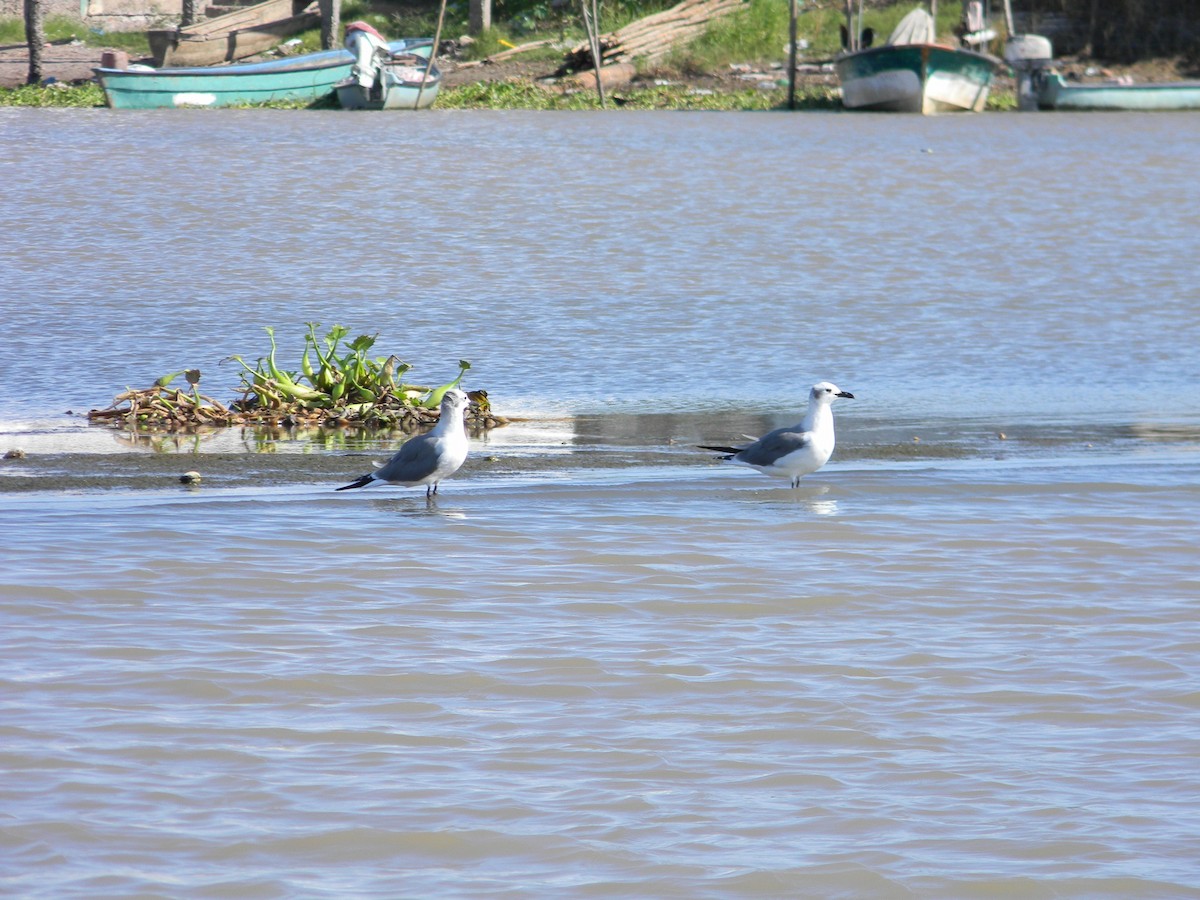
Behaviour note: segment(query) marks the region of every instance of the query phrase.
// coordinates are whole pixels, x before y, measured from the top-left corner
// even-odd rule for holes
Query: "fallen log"
[[[637,73],[636,66],[630,63],[618,63],[602,67],[599,72],[601,82],[606,89],[624,86],[633,80]],[[597,75],[596,70],[590,69],[563,79],[562,83],[569,86],[590,90],[595,90],[597,86]]]

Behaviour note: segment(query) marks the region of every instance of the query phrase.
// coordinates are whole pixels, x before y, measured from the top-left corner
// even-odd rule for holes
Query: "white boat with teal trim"
[[[346,48],[262,62],[223,66],[166,68],[132,67],[126,69],[98,68],[94,70],[110,109],[141,109],[243,106],[282,101],[312,104],[332,97],[338,84],[351,76],[356,59]],[[393,55],[416,54],[426,58],[432,49],[432,40],[425,38],[393,41],[386,46]]]
[[[987,53],[935,43],[933,18],[923,9],[917,7],[903,19],[883,46],[852,50],[839,57],[834,63],[841,85],[843,105],[846,109],[930,114],[983,110],[994,73],[1004,64]]]

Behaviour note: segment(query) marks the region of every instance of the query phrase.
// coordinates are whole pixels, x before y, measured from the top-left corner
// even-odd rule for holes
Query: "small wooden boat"
[[[1059,72],[1044,71],[1035,78],[1035,87],[1039,109],[1047,110],[1111,110],[1134,111],[1200,110],[1200,82],[1141,83],[1101,82],[1068,82]]]
[[[309,0],[267,0],[258,4],[238,8],[228,13],[184,27],[171,29],[154,29],[146,32],[156,67],[207,66],[236,61],[265,52],[292,35],[319,25],[320,17],[316,3]]]
[[[925,10],[918,8],[906,15],[883,46],[856,49],[857,45],[836,59],[834,64],[841,83],[843,105],[846,109],[880,111],[911,112],[926,114],[983,110],[994,73],[1004,63],[986,53],[935,43],[933,20]]]
[[[94,68],[109,107],[115,109],[140,109],[242,106],[281,101],[311,104],[334,95],[337,84],[350,76],[355,60],[350,52],[343,48],[264,62],[211,67],[162,68],[132,67],[126,69]],[[426,38],[393,41],[386,46],[392,54],[429,52],[433,42]]]

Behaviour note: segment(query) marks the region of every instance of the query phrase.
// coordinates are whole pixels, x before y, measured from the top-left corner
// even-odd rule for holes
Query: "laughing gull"
[[[831,406],[836,398],[854,399],[853,393],[842,391],[833,383],[821,382],[811,387],[807,412],[802,422],[796,425],[777,429],[743,448],[701,445],[701,449],[713,450],[728,454],[718,458],[749,466],[767,475],[790,479],[792,488],[798,487],[800,478],[821,468],[830,458],[835,445],[834,420]]]
[[[365,487],[378,483],[398,484],[406,487],[427,485],[426,496],[431,497],[437,493],[439,481],[460,469],[468,454],[468,440],[465,427],[465,416],[470,400],[462,390],[447,390],[441,401],[439,421],[431,431],[410,439],[382,466],[352,483],[335,489],[339,491]]]

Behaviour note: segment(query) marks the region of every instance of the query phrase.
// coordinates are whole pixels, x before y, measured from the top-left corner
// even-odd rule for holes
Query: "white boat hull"
[[[843,104],[847,109],[931,114],[966,111],[983,111],[996,61],[984,54],[937,45],[915,44],[882,47],[845,55],[834,64],[841,82]]]

